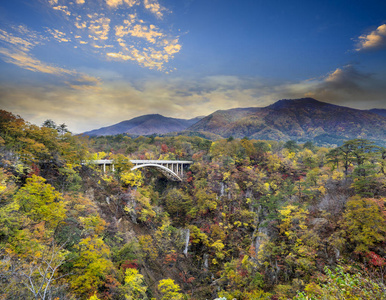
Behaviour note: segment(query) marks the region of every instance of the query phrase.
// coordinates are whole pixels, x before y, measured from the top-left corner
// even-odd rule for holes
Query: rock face
[[[132,120],[123,121],[114,125],[90,131],[83,133],[84,135],[93,136],[100,136],[121,134],[142,135],[160,134],[164,134],[172,132],[176,132],[184,130],[195,123],[200,120],[200,118],[188,119],[190,120],[184,119],[170,118],[157,114],[152,114],[148,115],[145,115],[131,119]]]
[[[261,108],[248,108],[217,111],[194,124],[188,130],[214,133],[225,138],[232,136],[236,138],[246,137],[250,138],[272,140],[293,140],[301,142],[311,140],[319,144],[339,144],[346,139],[364,138],[374,141],[381,145],[386,144],[386,117],[381,114],[381,110],[371,111],[354,109],[321,102],[311,98],[291,100],[280,100],[269,106]]]

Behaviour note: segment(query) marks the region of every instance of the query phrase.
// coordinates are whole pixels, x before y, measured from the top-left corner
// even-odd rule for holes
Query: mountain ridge
[[[122,134],[141,135],[160,134],[164,134],[172,132],[176,132],[184,130],[196,122],[201,118],[197,117],[192,119],[182,119],[166,117],[159,114],[149,114],[145,115],[139,116],[129,120],[122,121],[116,124],[89,131],[83,133],[83,135],[94,136],[100,136]]]
[[[312,98],[304,98],[300,99],[286,99],[280,100],[266,107],[245,111],[232,119],[227,116],[232,111],[217,111],[211,114],[189,127],[188,130],[201,132],[208,131],[217,134],[226,138],[231,136],[237,138],[241,138],[245,137],[258,139],[279,140],[293,140],[301,142],[308,140],[315,140],[321,139],[323,142],[323,137],[334,136],[339,140],[358,138],[366,138],[376,141],[381,144],[384,144],[386,140],[386,117],[371,111],[360,110],[319,101]]]
[[[374,108],[376,109],[370,109],[369,111],[385,117],[386,117],[386,109],[378,109]]]
[[[383,114],[386,110],[381,109],[361,110],[319,101],[312,98],[302,98],[300,99],[283,99],[265,107],[234,108],[226,110],[218,110],[204,117],[187,120],[183,119],[170,118],[157,114],[144,115],[106,127],[84,133],[88,135],[110,135],[122,133],[135,135],[167,134],[185,132],[196,132],[202,135],[240,138],[246,137],[254,139],[277,140],[294,140],[300,142],[311,140],[321,144],[338,144],[348,139],[365,138],[376,142],[381,145],[386,145],[386,118]]]

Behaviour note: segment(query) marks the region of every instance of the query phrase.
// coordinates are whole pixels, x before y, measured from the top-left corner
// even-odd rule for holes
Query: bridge
[[[166,160],[130,160],[130,162],[134,164],[134,167],[130,169],[133,170],[144,168],[154,168],[161,172],[165,176],[169,179],[175,181],[181,181],[184,176],[184,166],[187,165],[193,164],[193,161]],[[91,163],[96,164],[103,166],[103,172],[106,172],[106,166],[110,166],[112,171],[115,172],[114,165],[114,160],[96,160]]]

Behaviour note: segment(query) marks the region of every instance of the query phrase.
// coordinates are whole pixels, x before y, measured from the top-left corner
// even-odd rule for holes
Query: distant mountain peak
[[[304,107],[311,106],[315,107],[320,106],[318,107],[322,106],[333,105],[331,104],[319,101],[313,98],[302,98],[298,99],[285,99],[279,100],[276,102],[268,106],[268,108],[277,109],[286,108],[294,106],[300,106]]]
[[[197,118],[189,120],[165,117],[159,114],[150,114],[137,117],[114,125],[84,133],[91,136],[112,135],[124,133],[136,136],[140,135],[163,134],[185,131],[194,132],[205,135],[227,138],[231,136],[238,138],[248,137],[252,139],[280,140],[284,141],[293,140],[300,142],[311,141],[321,145],[338,145],[347,139],[362,138],[371,140],[382,146],[386,145],[386,118],[384,109],[362,110],[322,102],[312,98],[303,98],[299,99],[282,99],[266,107],[235,108],[227,110],[219,110],[203,118]]]
[[[188,119],[190,120],[166,117],[162,115],[158,114],[148,114],[133,118],[129,120],[122,121],[116,124],[98,129],[97,129],[83,133],[84,135],[95,136],[113,135],[120,134],[143,135],[160,134],[164,134],[172,132],[176,132],[184,130],[195,123],[200,120],[200,118]]]
[[[369,111],[378,115],[380,115],[386,117],[386,109],[375,109],[377,108],[373,109],[369,110]]]
[[[249,108],[241,110],[232,109],[215,112],[190,127],[189,130],[193,131],[214,133],[225,138],[232,136],[237,139],[245,136],[256,139],[279,140],[292,140],[303,142],[310,140],[320,144],[338,145],[345,140],[357,138],[364,138],[375,141],[380,145],[386,144],[386,118],[382,116],[382,110],[371,112],[322,102],[312,98],[303,98],[301,99],[282,99],[266,107],[256,108]]]

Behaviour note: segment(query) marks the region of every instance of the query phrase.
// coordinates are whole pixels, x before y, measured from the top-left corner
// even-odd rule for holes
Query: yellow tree
[[[362,199],[358,197],[354,197],[347,202],[347,209],[344,215],[343,225],[347,234],[348,239],[355,244],[355,251],[360,252],[367,252],[369,249],[377,244],[386,240],[386,221],[381,212],[377,204],[372,199]]]
[[[56,228],[60,221],[62,221],[66,216],[66,210],[64,200],[61,194],[54,189],[51,185],[45,183],[45,179],[34,174],[31,178],[27,178],[26,185],[19,190],[15,195],[15,199],[20,207],[20,210],[33,221],[38,223],[41,222],[45,222],[45,227],[52,230]]]
[[[147,287],[145,285],[143,279],[143,275],[139,274],[138,270],[133,268],[127,268],[125,274],[125,286],[124,284],[125,296],[126,300],[137,300],[141,299],[143,300],[147,300],[148,298],[146,294]]]
[[[79,244],[75,246],[79,253],[74,262],[74,273],[71,277],[70,283],[74,291],[81,299],[86,296],[90,296],[96,293],[100,287],[104,284],[104,280],[107,274],[108,275],[112,268],[112,263],[108,258],[110,254],[110,250],[100,237],[95,235],[82,239]]]
[[[181,300],[185,299],[184,295],[180,292],[181,289],[178,284],[176,284],[173,279],[168,278],[170,279],[164,279],[160,281],[158,285],[158,289],[162,295],[161,300]]]

